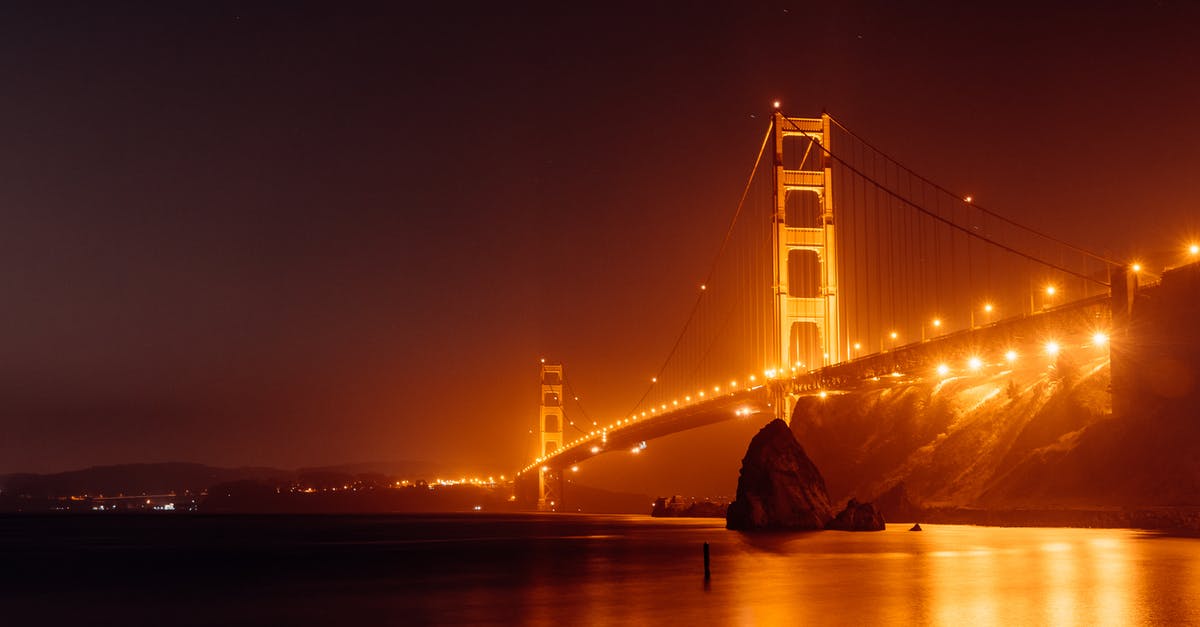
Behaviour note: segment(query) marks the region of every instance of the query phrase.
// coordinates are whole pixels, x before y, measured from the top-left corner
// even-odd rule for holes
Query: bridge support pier
[[[538,471],[538,496],[537,507],[538,511],[561,511],[564,504],[565,472],[547,467]]]

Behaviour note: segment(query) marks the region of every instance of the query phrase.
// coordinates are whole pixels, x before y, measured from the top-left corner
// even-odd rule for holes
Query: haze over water
[[[92,619],[129,624],[719,624],[952,624],[956,625],[1181,623],[1200,620],[1200,541],[1127,530],[1012,528],[929,525],[919,534],[895,524],[878,533],[831,532],[745,535],[725,530],[719,520],[666,520],[635,516],[552,515],[450,515],[444,516],[0,517],[0,553],[5,557],[0,596],[11,624],[63,624]],[[712,580],[704,583],[701,546],[711,543]]]

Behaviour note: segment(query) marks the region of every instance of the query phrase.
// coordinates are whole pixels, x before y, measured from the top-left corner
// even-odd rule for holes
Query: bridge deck
[[[1066,304],[1046,311],[1009,318],[984,326],[952,333],[804,373],[791,378],[773,379],[766,384],[693,403],[642,418],[623,419],[584,435],[548,456],[536,460],[520,471],[518,476],[543,467],[560,470],[609,451],[629,451],[647,441],[674,433],[751,415],[775,411],[773,404],[781,391],[797,394],[854,387],[866,380],[898,374],[906,376],[927,371],[943,363],[961,364],[976,356],[990,363],[1003,360],[1003,353],[1011,347],[1024,346],[1090,330],[1108,330],[1111,319],[1110,296],[1103,295]]]

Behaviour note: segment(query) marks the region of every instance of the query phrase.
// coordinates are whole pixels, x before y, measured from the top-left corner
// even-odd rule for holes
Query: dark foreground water
[[[778,535],[745,535],[724,530],[717,520],[659,520],[642,517],[553,515],[457,516],[154,516],[0,517],[0,625],[50,624],[263,625],[575,624],[780,625],[817,624],[939,624],[954,625],[1200,623],[1200,540],[1121,530],[999,528],[930,525],[917,534],[895,525],[880,533],[832,532]],[[701,546],[711,543],[712,580],[703,581]]]

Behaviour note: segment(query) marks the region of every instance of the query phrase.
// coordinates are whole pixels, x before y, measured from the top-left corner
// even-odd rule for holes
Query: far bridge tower
[[[546,457],[564,445],[564,429],[563,398],[564,372],[562,364],[548,364],[543,361],[540,367],[540,391],[538,421],[538,457]],[[561,473],[546,467],[538,469],[537,509],[542,510],[551,510],[561,503]]]

